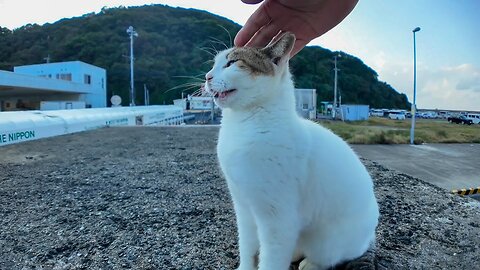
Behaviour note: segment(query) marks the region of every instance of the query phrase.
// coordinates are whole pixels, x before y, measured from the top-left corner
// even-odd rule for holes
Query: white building
[[[305,118],[316,118],[317,104],[317,98],[316,89],[303,89],[295,88],[296,109],[299,115],[300,115]]]
[[[50,102],[67,106],[65,109],[75,101],[77,105],[85,103],[84,107],[91,108],[97,108],[106,107],[106,70],[80,61],[72,61],[66,62],[39,64],[14,67],[14,72],[4,71],[0,71],[0,111],[37,110],[41,108],[40,104],[46,105]]]

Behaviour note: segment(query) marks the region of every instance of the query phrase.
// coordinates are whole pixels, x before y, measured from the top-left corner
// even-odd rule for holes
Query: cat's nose
[[[205,75],[205,77],[207,81],[211,81],[213,79],[213,75],[209,72]]]

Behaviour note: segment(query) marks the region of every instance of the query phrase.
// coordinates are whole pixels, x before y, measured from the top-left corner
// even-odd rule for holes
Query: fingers
[[[255,33],[253,37],[246,43],[246,46],[255,47],[264,47],[271,42],[273,42],[275,37],[278,36],[281,31],[279,27],[278,27],[274,24],[268,24]]]
[[[277,0],[241,0],[245,3],[251,4],[263,2],[257,10],[253,13],[244,26],[237,34],[234,41],[235,46],[250,46],[261,47],[267,45],[280,31],[289,31],[295,33],[297,40],[292,53],[294,55],[305,46],[308,42],[314,38],[322,35],[340,22],[350,13],[359,0],[346,0],[340,1],[334,0],[312,1],[298,1],[292,0],[288,5]]]
[[[238,47],[243,46],[249,42],[251,38],[255,35],[255,33],[263,27],[269,24],[271,20],[266,11],[263,3],[250,17],[242,28],[237,34],[234,40],[234,44]],[[252,1],[259,1],[257,0],[249,0]]]

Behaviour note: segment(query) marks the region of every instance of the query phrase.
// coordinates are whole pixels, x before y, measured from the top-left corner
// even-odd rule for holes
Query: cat
[[[341,139],[330,131],[315,123],[298,116],[295,109],[294,87],[288,64],[296,36],[288,32],[264,48],[234,47],[220,52],[215,56],[213,68],[206,74],[205,90],[214,96],[214,101],[223,111],[217,147],[218,160],[230,191],[235,211],[239,238],[240,264],[238,270],[287,270],[292,261],[303,259],[300,264],[301,270],[325,269],[361,256],[375,240],[375,232],[379,216],[378,206],[374,193],[371,177],[352,149]]]

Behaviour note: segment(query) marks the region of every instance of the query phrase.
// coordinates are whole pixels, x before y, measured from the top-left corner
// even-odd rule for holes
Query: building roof
[[[59,92],[76,94],[89,93],[90,91],[90,86],[69,81],[40,77],[31,75],[27,75],[6,71],[0,71],[0,96],[17,96],[37,94],[43,94]]]

